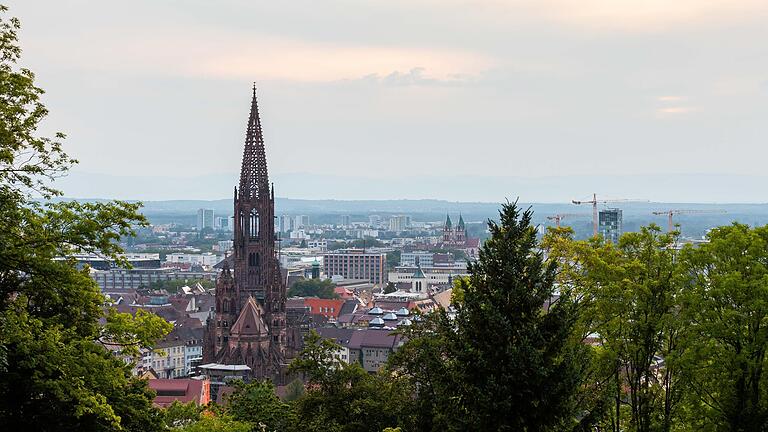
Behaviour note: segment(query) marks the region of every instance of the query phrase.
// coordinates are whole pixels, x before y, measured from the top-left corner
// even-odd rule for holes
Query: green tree
[[[305,346],[300,355],[290,366],[290,372],[304,375],[308,380],[308,386],[305,394],[294,402],[297,418],[296,430],[309,431],[378,431],[398,425],[400,412],[407,402],[407,394],[404,387],[397,381],[380,374],[369,374],[358,364],[346,364],[339,359],[337,353],[339,346],[329,340],[322,338],[313,330],[305,339]]]
[[[386,255],[386,265],[388,269],[392,269],[400,264],[401,256],[401,252],[400,250],[396,250],[392,252],[388,252]]]
[[[265,431],[282,431],[288,429],[292,422],[292,412],[289,405],[280,400],[276,395],[274,385],[269,381],[257,381],[246,384],[236,382],[234,391],[228,397],[225,412],[235,420],[262,426]]]
[[[184,403],[174,401],[171,405],[167,407],[162,411],[163,419],[166,428],[179,428],[193,424],[201,420],[204,408],[194,402]]]
[[[340,296],[334,292],[335,284],[329,279],[319,280],[321,279],[307,279],[297,281],[290,287],[287,293],[289,297],[297,296],[300,297],[316,297],[326,299],[336,299]]]
[[[235,420],[228,416],[215,416],[205,415],[198,421],[177,429],[180,432],[251,432],[260,430],[248,423]]]
[[[111,310],[87,270],[78,271],[73,260],[65,258],[80,252],[93,252],[125,264],[120,257],[119,238],[132,235],[134,226],[147,224],[137,212],[139,205],[121,202],[105,203],[50,202],[46,200],[60,194],[51,183],[66,172],[75,161],[64,153],[61,147],[62,133],[53,139],[38,136],[37,128],[48,112],[40,100],[43,90],[35,86],[33,72],[17,66],[21,51],[17,43],[18,20],[6,18],[7,8],[0,8],[0,174],[0,342],[0,423],[10,430],[64,431],[113,430],[153,431],[162,429],[162,417],[152,406],[153,393],[143,381],[130,378],[130,366],[111,352],[129,356],[142,347],[149,347],[170,329],[170,325],[154,315],[134,317]]]
[[[676,360],[680,353],[681,325],[678,302],[681,292],[678,261],[677,232],[663,234],[658,226],[652,225],[637,232],[623,234],[616,245],[599,239],[574,242],[571,229],[553,229],[545,236],[544,243],[550,258],[560,265],[559,280],[561,286],[575,287],[571,290],[580,300],[581,314],[578,327],[582,338],[596,338],[601,345],[592,352],[593,363],[587,374],[591,379],[586,383],[593,394],[584,396],[591,402],[581,406],[599,420],[601,411],[608,415],[604,417],[614,431],[626,430],[627,426],[636,431],[668,431],[672,429],[683,392],[682,382]],[[606,398],[610,398],[612,407],[607,407]]]
[[[388,282],[383,291],[384,294],[388,294],[396,291],[397,289],[394,283],[390,282]]]
[[[456,305],[455,318],[450,319],[445,310],[434,313],[407,333],[408,341],[401,349],[392,365],[397,376],[409,377],[418,391],[416,404],[433,408],[429,412],[433,419],[415,419],[421,428],[437,430],[562,430],[575,424],[574,398],[581,384],[580,367],[584,348],[572,335],[578,314],[567,290],[562,290],[559,299],[546,310],[544,306],[554,295],[556,265],[552,262],[546,263],[538,247],[535,227],[531,225],[532,211],[520,212],[516,205],[508,203],[502,206],[500,224],[489,220],[491,237],[481,248],[479,261],[468,266],[470,277],[459,282],[464,293],[464,301]]]
[[[685,353],[682,358],[683,368],[691,390],[687,399],[691,404],[687,421],[698,429],[737,431],[765,430],[768,425],[768,380],[765,373],[768,341],[768,226],[751,228],[741,223],[712,229],[707,237],[708,242],[697,247],[687,246],[683,253],[688,285],[682,305],[685,319]]]
[[[305,392],[305,388],[303,383],[300,378],[296,378],[287,385],[286,392],[284,399],[289,402],[295,401],[302,396]]]

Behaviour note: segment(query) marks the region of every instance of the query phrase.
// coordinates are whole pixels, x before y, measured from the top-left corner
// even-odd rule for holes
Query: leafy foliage
[[[340,296],[334,292],[335,284],[329,279],[319,280],[321,279],[307,279],[297,281],[290,287],[287,293],[289,297],[297,296],[302,297],[316,297],[326,299],[336,299]]]
[[[569,230],[552,230],[544,241],[552,261],[560,263],[559,281],[561,285],[573,287],[573,293],[580,298],[579,332],[582,338],[590,337],[599,340],[600,348],[594,349],[592,366],[589,370],[591,395],[585,395],[589,401],[583,408],[598,416],[603,410],[613,430],[621,430],[625,416],[631,428],[638,431],[671,430],[681,392],[680,376],[674,362],[680,346],[680,323],[676,300],[680,296],[679,271],[676,243],[678,233],[662,234],[658,226],[642,227],[640,232],[623,234],[617,245],[598,239],[576,242],[571,239]],[[606,398],[612,399],[613,409],[607,410]]]
[[[702,429],[739,431],[764,430],[768,427],[768,381],[766,375],[766,350],[768,346],[768,226],[752,228],[742,224],[714,228],[707,236],[708,242],[696,248],[687,246],[682,255],[687,287],[681,302],[685,332],[685,351],[680,360],[680,367],[691,387],[686,400],[691,404],[686,421]]]
[[[111,311],[105,316],[106,300],[86,270],[78,271],[69,256],[86,251],[121,261],[117,239],[133,234],[133,227],[145,224],[145,219],[137,213],[140,204],[118,203],[37,202],[32,195],[45,199],[61,194],[51,186],[54,179],[64,174],[75,161],[63,152],[61,145],[62,133],[53,138],[39,137],[36,129],[48,112],[40,100],[42,90],[34,85],[34,73],[16,66],[21,51],[16,40],[19,21],[5,18],[6,8],[0,7],[0,183],[0,340],[0,422],[8,429],[55,431],[122,430],[149,431],[162,429],[162,418],[151,402],[153,395],[144,382],[131,378],[129,366],[107,348],[118,346],[117,351],[129,354],[141,347],[148,347],[171,327],[157,316],[142,315],[137,318]]]
[[[235,420],[257,425],[268,431],[279,431],[286,430],[293,422],[290,406],[282,401],[276,396],[274,385],[269,381],[246,383],[235,382],[235,391],[227,399],[226,413]]]
[[[405,388],[396,380],[391,380],[384,374],[371,375],[358,364],[347,364],[338,359],[337,351],[340,347],[330,340],[321,338],[316,332],[312,331],[305,341],[305,347],[301,354],[290,366],[290,372],[304,374],[309,384],[305,394],[294,403],[297,418],[296,429],[304,431],[377,431],[397,425],[400,410],[408,400]]]

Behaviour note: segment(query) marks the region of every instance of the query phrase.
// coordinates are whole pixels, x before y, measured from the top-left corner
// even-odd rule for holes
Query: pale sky
[[[766,168],[768,153],[768,1],[706,0],[511,0],[264,1],[156,0],[105,1],[11,0],[9,14],[22,20],[23,64],[34,71],[52,113],[44,129],[66,132],[66,150],[81,161],[75,173],[99,176],[168,178],[161,195],[115,185],[116,198],[225,198],[231,188],[218,192],[176,184],[202,176],[237,176],[248,112],[251,82],[257,81],[270,173],[276,178],[325,177],[374,180],[414,177],[413,187],[369,198],[420,198],[473,199],[472,193],[454,194],[423,178],[512,177],[520,179],[629,176],[692,175],[747,176],[767,191]],[[303,190],[299,184],[284,188],[285,196],[309,198],[366,198],[364,190]],[[691,201],[690,191],[648,190],[643,198]],[[563,181],[561,198],[583,197],[596,190],[568,190],[569,181]],[[83,196],[102,193],[75,182],[66,195]],[[732,201],[766,201],[766,197],[750,192]],[[538,200],[524,190],[504,194]],[[726,193],[706,201],[727,200]]]

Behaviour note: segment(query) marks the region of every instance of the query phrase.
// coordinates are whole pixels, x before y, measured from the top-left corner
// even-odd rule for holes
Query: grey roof
[[[362,330],[363,335],[363,339],[361,343],[361,348],[371,347],[372,348],[388,348],[393,349],[401,338],[400,336],[392,333],[392,330],[374,329]]]
[[[397,316],[407,316],[411,313],[410,312],[407,308],[404,307],[401,307],[396,313]]]
[[[389,321],[393,320],[397,320],[397,316],[394,313],[390,312],[383,316],[383,319]]]
[[[317,328],[318,333],[325,339],[331,339],[335,342],[343,346],[348,346],[351,338],[355,330],[346,328],[327,327]]]
[[[414,279],[425,279],[426,277],[420,266],[418,266],[415,272],[412,277]]]
[[[356,299],[349,299],[344,302],[342,306],[340,311],[340,315],[353,313],[357,310],[359,303]]]
[[[377,317],[375,318],[369,322],[369,326],[382,326],[385,324],[383,319],[379,318],[381,317]]]
[[[383,309],[378,306],[371,309],[370,309],[368,313],[372,315],[381,315],[384,313]]]

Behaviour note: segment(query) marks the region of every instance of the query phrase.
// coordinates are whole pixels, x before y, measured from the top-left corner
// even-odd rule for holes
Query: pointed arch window
[[[251,267],[255,267],[259,265],[259,254],[257,253],[253,253],[253,252],[249,254],[248,259],[248,265]]]
[[[259,237],[259,215],[257,209],[252,209],[250,213],[249,220],[249,230],[248,230],[250,238],[254,239]]]

